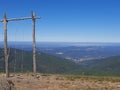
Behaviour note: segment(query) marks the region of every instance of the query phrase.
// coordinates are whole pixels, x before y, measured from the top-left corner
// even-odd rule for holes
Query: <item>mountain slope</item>
[[[120,56],[110,57],[105,59],[95,60],[85,61],[79,64],[77,64],[71,61],[65,59],[50,55],[42,53],[37,53],[37,71],[43,73],[49,73],[66,74],[75,74],[90,75],[105,76],[103,75],[112,76],[120,76],[120,71],[119,73],[120,67]],[[32,51],[24,51],[16,49],[11,49],[10,52],[9,62],[10,66],[10,71],[13,72],[32,72]],[[3,49],[0,49],[0,71],[4,71],[4,56]]]
[[[120,70],[119,72],[120,68],[120,56],[112,56],[114,57],[104,58],[106,59],[95,60],[82,62],[81,65],[82,66],[90,73],[93,73],[97,75],[97,74],[100,75],[100,74],[103,75],[120,75]]]
[[[75,71],[75,70],[79,68],[79,65],[75,64],[74,62],[70,61],[57,57],[50,55],[49,55],[42,53],[37,53],[37,70],[38,72],[47,73],[71,73]],[[10,52],[9,62],[10,64],[10,71],[21,72],[19,71],[27,72],[25,71],[31,72],[32,70],[32,52],[30,51],[24,51],[16,49],[11,49]],[[4,68],[4,59],[1,58],[0,60],[1,72]],[[2,48],[0,52],[3,53],[3,52]]]

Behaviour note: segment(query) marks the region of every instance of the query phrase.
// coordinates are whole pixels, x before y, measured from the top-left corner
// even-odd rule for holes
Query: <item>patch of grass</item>
[[[101,81],[105,81],[116,82],[120,82],[120,77],[114,77],[100,76],[87,76],[73,75],[65,75],[65,77],[66,79],[74,81],[74,80],[81,79],[88,80]]]
[[[50,76],[50,74],[39,74],[42,76]]]

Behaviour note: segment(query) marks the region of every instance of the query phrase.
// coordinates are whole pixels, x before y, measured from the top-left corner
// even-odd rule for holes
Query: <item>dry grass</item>
[[[15,85],[15,86],[17,89],[18,90],[120,90],[120,78],[118,77],[96,77],[90,76],[92,77],[88,76],[70,76],[66,75],[68,76],[62,75],[52,75],[42,74],[38,74],[38,77],[36,78],[29,73],[25,74],[20,74],[12,75],[14,76],[10,77],[10,81],[11,79]],[[3,77],[2,75],[1,77]]]

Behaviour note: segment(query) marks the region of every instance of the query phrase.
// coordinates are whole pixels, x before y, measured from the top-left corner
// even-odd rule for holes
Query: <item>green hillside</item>
[[[106,59],[94,60],[90,61],[82,62],[81,66],[83,66],[87,72],[89,74],[93,74],[94,72],[94,75],[109,75],[107,76],[113,75],[120,76],[120,70],[119,72],[120,68],[120,56],[112,56],[114,57],[104,58]]]
[[[37,71],[43,73],[64,73],[68,74],[69,73],[73,73],[73,72],[77,70],[75,69],[79,69],[79,66],[73,62],[71,61],[66,60],[64,59],[49,55],[42,53],[37,53]],[[15,72],[13,71],[18,72],[31,72],[32,70],[32,52],[30,51],[23,51],[16,49],[11,49],[10,52],[9,62],[10,64],[10,71]],[[4,69],[4,59],[1,58],[0,60],[0,64],[1,68],[0,70],[3,71]],[[3,51],[1,48],[1,53],[3,53]]]
[[[120,71],[119,73],[120,67],[120,56],[105,58],[107,59],[95,60],[85,61],[80,64],[77,64],[71,61],[65,59],[50,55],[42,53],[37,53],[37,71],[43,73],[48,73],[65,74],[72,74],[83,75],[87,75],[104,76],[120,76]],[[16,49],[11,49],[10,52],[9,62],[10,66],[10,71],[13,72],[32,72],[32,52],[30,51],[24,51]],[[4,71],[4,54],[3,49],[0,49],[0,71]]]

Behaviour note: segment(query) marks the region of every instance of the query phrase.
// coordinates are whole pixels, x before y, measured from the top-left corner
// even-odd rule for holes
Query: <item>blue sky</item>
[[[120,0],[0,0],[0,19],[3,19],[3,13],[6,12],[8,18],[17,17],[24,17],[30,16],[30,11],[35,11],[37,15],[42,17],[42,19],[36,21],[36,40],[43,42],[41,41],[47,42],[45,41],[52,42],[120,42]],[[8,40],[11,41],[32,41],[31,32],[32,34],[31,19],[27,21],[8,22]],[[1,30],[0,37],[0,41],[2,40],[3,42],[3,23],[0,23],[0,32]]]

